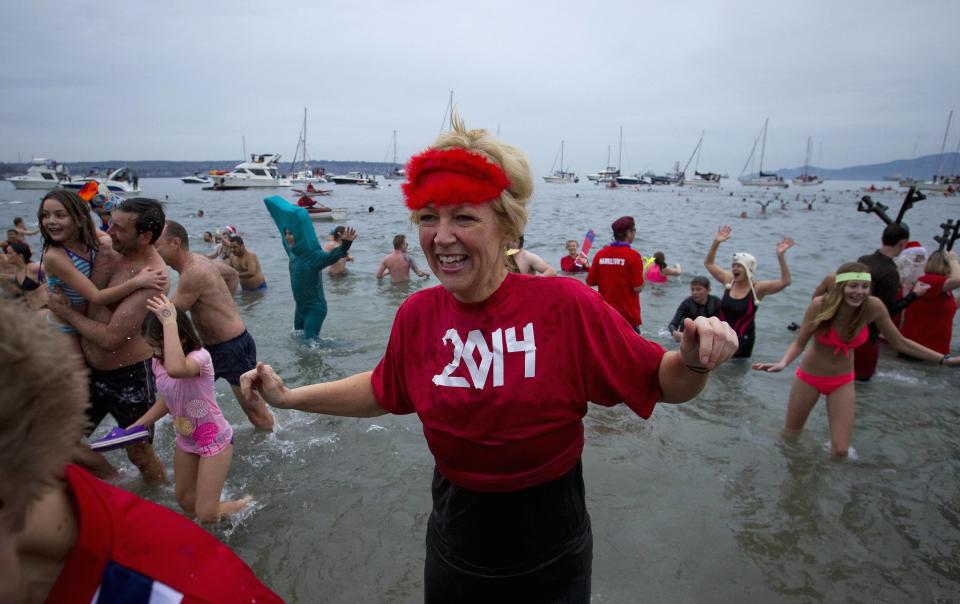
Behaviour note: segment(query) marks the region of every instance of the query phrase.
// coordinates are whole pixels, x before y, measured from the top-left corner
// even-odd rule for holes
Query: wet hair
[[[99,250],[99,241],[96,234],[96,228],[90,216],[88,204],[75,192],[58,189],[49,192],[45,195],[38,208],[37,215],[43,244],[42,247],[45,251],[50,245],[60,245],[54,242],[43,224],[42,215],[45,202],[50,198],[62,204],[67,213],[77,227],[79,239],[90,249]]]
[[[184,226],[176,221],[168,220],[166,223],[166,235],[168,239],[177,239],[180,243],[182,249],[189,250],[189,240],[187,232]]]
[[[124,200],[115,210],[136,214],[135,229],[138,235],[148,232],[152,234],[149,244],[154,244],[161,234],[166,223],[165,214],[162,205],[158,200],[138,197]]]
[[[924,266],[924,273],[934,274],[946,276],[949,276],[951,271],[945,252],[938,250],[931,253]]]
[[[480,155],[503,169],[510,183],[509,187],[500,193],[499,197],[489,202],[496,215],[500,234],[504,242],[518,239],[525,229],[528,217],[527,205],[533,193],[533,177],[526,156],[517,148],[495,137],[485,130],[479,129],[467,130],[461,117],[454,111],[451,120],[452,127],[450,131],[442,133],[430,148],[437,149],[445,149],[460,148]],[[418,212],[414,211],[410,213],[412,222],[419,224]]]
[[[21,217],[15,217],[13,220],[13,224],[18,227],[23,224],[24,224],[24,219]]]
[[[827,333],[832,326],[833,321],[843,302],[845,286],[847,282],[834,285],[825,296],[820,312],[813,318],[813,331],[817,333]],[[845,331],[840,334],[843,340],[850,341],[867,322],[867,303],[866,299],[855,312],[852,320]],[[870,273],[869,266],[859,262],[849,262],[840,265],[836,270],[836,274],[852,272],[857,273]]]
[[[340,225],[336,227],[331,231],[331,235],[335,241],[341,241],[341,237],[345,230],[345,226]]]
[[[710,281],[706,276],[699,275],[692,278],[690,282],[690,286],[700,286],[706,288],[708,291],[710,288]]]
[[[882,244],[886,246],[894,246],[904,240],[909,240],[910,236],[909,228],[906,224],[900,223],[893,223],[884,228],[882,235]]]
[[[242,238],[238,235],[232,237],[230,241],[231,241],[232,244],[237,244],[241,246],[244,246],[244,242]]]
[[[654,259],[654,263],[662,270],[666,268],[667,266],[663,252],[659,251],[655,252],[653,257]]]
[[[4,386],[0,401],[0,482],[18,487],[9,491],[13,500],[0,500],[0,508],[11,511],[20,527],[28,507],[42,495],[46,488],[56,486],[76,444],[80,442],[88,426],[85,410],[88,402],[87,371],[80,356],[67,351],[67,339],[59,332],[54,330],[23,304],[7,298],[0,296],[0,381]]]
[[[579,244],[577,240],[571,239],[566,241],[565,245],[570,245],[568,244],[572,243],[578,246],[579,248]]]
[[[179,339],[183,350],[184,356],[202,347],[202,341],[192,321],[185,311],[177,308],[177,323]],[[153,312],[148,312],[141,325],[141,336],[149,340],[163,344],[163,325]]]
[[[406,236],[402,234],[397,234],[393,239],[393,246],[394,250],[401,250],[406,240]]]
[[[20,233],[17,229],[13,228],[12,229],[8,229],[6,232],[8,239],[12,236],[15,238],[19,238]]]

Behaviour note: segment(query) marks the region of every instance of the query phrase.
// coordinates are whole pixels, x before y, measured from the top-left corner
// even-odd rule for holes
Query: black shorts
[[[256,344],[249,332],[245,330],[242,334],[230,340],[218,344],[205,346],[211,357],[215,374],[215,379],[225,378],[231,385],[239,386],[241,375],[250,370],[256,368],[257,358]]]
[[[112,370],[101,370],[90,368],[89,381],[89,405],[87,409],[87,415],[92,425],[89,429],[88,435],[96,428],[107,414],[114,418],[120,427],[125,428],[137,420],[151,408],[157,398],[151,358],[128,366]],[[153,437],[153,427],[150,427],[150,443]]]
[[[582,465],[579,460],[573,468],[556,480],[517,492],[503,493],[480,493],[453,485],[435,469],[433,485],[433,509],[428,522],[424,576],[425,602],[490,602],[503,601],[588,603],[590,599],[592,563],[592,532],[585,502]]]

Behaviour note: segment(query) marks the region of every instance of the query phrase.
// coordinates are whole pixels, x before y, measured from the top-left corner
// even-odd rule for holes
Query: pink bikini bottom
[[[853,381],[855,377],[854,372],[833,376],[820,376],[807,373],[798,368],[795,373],[796,377],[802,381],[808,384],[824,395],[828,395],[842,386]]]

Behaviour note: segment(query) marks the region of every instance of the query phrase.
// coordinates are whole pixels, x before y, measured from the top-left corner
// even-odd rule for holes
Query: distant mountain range
[[[897,160],[884,163],[833,169],[810,166],[810,172],[832,180],[881,180],[885,177],[910,177],[929,181],[942,165],[942,172],[955,175],[960,167],[960,154],[952,152],[920,157],[910,160]],[[94,170],[101,171],[126,165],[140,177],[179,177],[191,175],[196,172],[205,173],[210,170],[230,170],[239,162],[232,160],[186,161],[160,161],[156,160],[134,161],[111,160],[95,162],[64,162],[72,175],[83,176]],[[329,173],[340,174],[352,171],[360,171],[375,174],[384,174],[393,170],[395,164],[382,162],[345,161],[322,160],[313,162],[313,166],[324,167]],[[26,163],[0,163],[0,178],[24,174],[30,165]],[[788,180],[803,173],[803,166],[795,168],[785,168],[774,171]],[[289,169],[289,164],[283,165]]]
[[[938,169],[947,174],[956,174],[960,166],[960,154],[952,152],[941,154],[929,155],[916,158],[912,160],[898,160],[877,164],[855,166],[838,169],[830,169],[811,166],[809,172],[831,180],[873,180],[878,181],[888,177],[897,177],[902,178],[911,177],[922,180],[931,180],[933,175],[938,173]],[[787,180],[803,173],[803,166],[795,168],[786,168],[774,171]]]

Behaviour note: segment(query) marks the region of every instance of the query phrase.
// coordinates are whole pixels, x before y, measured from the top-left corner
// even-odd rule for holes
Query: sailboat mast
[[[623,129],[621,125],[620,129],[619,140],[619,153],[617,171],[619,175],[622,168],[622,149],[623,133]]]
[[[301,167],[301,172],[306,172],[306,159],[307,123],[307,109],[305,106],[304,111],[303,136],[302,142],[303,146],[302,152]]]
[[[949,115],[940,151],[940,160],[938,166],[938,175],[942,177],[943,173],[942,169],[943,167],[945,146],[947,141],[951,123],[953,114],[952,108]]]
[[[396,130],[393,130],[393,162],[396,166],[398,163],[397,141]]]
[[[762,170],[765,153],[765,146],[767,133],[768,121],[769,118],[766,118],[763,130],[763,139],[761,148],[761,152],[759,168],[759,177],[762,178],[763,174]]]
[[[564,142],[565,141],[561,140],[560,159],[560,170],[562,174],[564,171]]]

